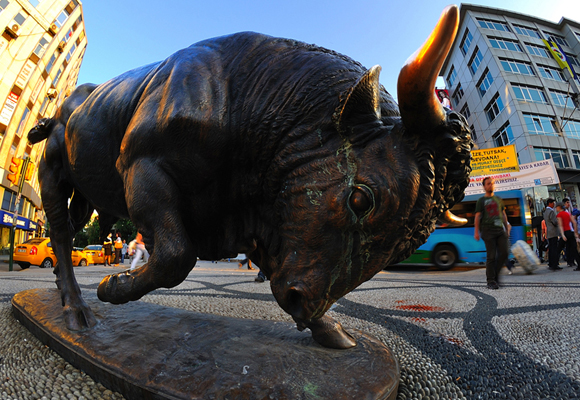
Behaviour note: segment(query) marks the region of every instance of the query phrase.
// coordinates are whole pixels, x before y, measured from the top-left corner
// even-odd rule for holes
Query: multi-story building
[[[18,188],[7,179],[8,171],[13,157],[28,158],[37,166],[46,142],[32,146],[27,140],[27,133],[39,118],[52,117],[57,108],[75,87],[87,43],[81,2],[77,0],[0,0],[0,196],[2,200],[0,212],[0,249],[6,249],[9,244],[9,234],[13,220]],[[24,184],[17,211],[16,243],[22,242],[32,234],[40,233],[44,220],[36,169],[32,179]]]
[[[566,196],[570,197],[574,206],[580,208],[580,111],[578,107],[579,82],[565,69],[560,67],[542,39],[555,42],[562,48],[575,74],[580,74],[580,23],[563,18],[557,24],[539,18],[504,10],[462,3],[460,10],[461,20],[457,37],[441,71],[451,97],[452,107],[466,117],[473,131],[473,140],[480,149],[514,144],[520,164],[552,158],[561,184],[534,188],[528,191],[532,214],[537,215],[544,207],[543,202],[548,196],[560,199]]]

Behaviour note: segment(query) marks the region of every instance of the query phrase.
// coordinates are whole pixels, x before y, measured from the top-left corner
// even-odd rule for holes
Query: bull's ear
[[[341,103],[333,115],[333,119],[339,132],[346,132],[349,126],[374,120],[381,118],[380,104],[379,79],[379,75],[382,68],[378,65],[371,68],[357,81],[355,85],[346,92],[342,97]]]
[[[45,139],[50,135],[52,127],[54,121],[50,118],[44,118],[39,120],[35,126],[29,131],[28,136],[28,140],[31,144],[35,144]]]

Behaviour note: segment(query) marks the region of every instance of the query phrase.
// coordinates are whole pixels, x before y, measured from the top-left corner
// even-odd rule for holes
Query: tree
[[[114,226],[115,231],[121,234],[121,238],[125,240],[128,243],[136,237],[137,231],[136,227],[135,227],[130,219],[119,219]]]
[[[74,238],[73,245],[74,247],[78,247],[83,248],[89,244],[89,240],[88,235],[84,227],[81,231],[77,232],[77,233]]]
[[[88,223],[84,229],[87,235],[88,244],[103,244],[99,242],[100,227],[98,218],[94,218],[93,220]]]

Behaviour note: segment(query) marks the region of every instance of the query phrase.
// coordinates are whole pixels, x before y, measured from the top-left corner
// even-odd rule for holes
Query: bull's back
[[[124,206],[122,176],[127,173],[135,161],[144,158],[152,158],[179,182],[184,192],[198,193],[206,186],[216,182],[227,168],[224,163],[239,154],[251,156],[257,152],[266,153],[265,146],[278,141],[271,138],[251,138],[247,136],[263,125],[262,116],[275,114],[272,109],[288,104],[284,91],[296,92],[296,87],[287,86],[288,80],[298,82],[307,81],[303,75],[312,73],[304,70],[299,53],[308,54],[304,59],[312,66],[313,73],[333,69],[332,63],[339,62],[342,70],[352,68],[357,77],[361,68],[350,60],[320,49],[297,42],[247,32],[200,42],[178,52],[162,62],[130,71],[100,86],[73,115],[67,129],[67,143],[72,176],[78,183],[79,189],[97,205],[113,200],[117,208]],[[348,88],[348,80],[342,80],[341,85]],[[279,59],[290,53],[293,58]],[[291,126],[293,121],[286,121],[286,126]],[[285,114],[300,116],[299,112]],[[287,68],[291,60],[294,68]],[[343,88],[336,88],[337,94]]]
[[[68,173],[76,189],[85,195],[97,208],[117,210],[121,213],[126,214],[122,180],[117,172],[115,164],[120,152],[120,144],[127,129],[147,81],[147,77],[157,66],[153,64],[126,73],[99,86],[71,116],[67,125],[65,139],[69,168]]]

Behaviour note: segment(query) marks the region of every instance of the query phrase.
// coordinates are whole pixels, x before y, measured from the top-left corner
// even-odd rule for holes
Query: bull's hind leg
[[[43,203],[50,226],[50,236],[53,249],[57,259],[57,263],[54,272],[57,278],[56,282],[60,292],[65,322],[68,329],[73,330],[80,330],[94,326],[97,322],[91,310],[82,298],[81,291],[74,274],[71,256],[74,235],[76,231],[84,226],[90,217],[92,210],[85,198],[79,195],[73,196],[68,207],[67,202],[73,191],[71,186],[61,178],[60,170],[56,168],[44,168],[40,178]]]
[[[98,295],[101,300],[117,304],[137,300],[151,291],[161,287],[170,288],[180,284],[187,276],[196,263],[197,258],[192,244],[186,232],[180,213],[180,203],[181,197],[175,182],[155,163],[148,160],[141,160],[134,164],[128,172],[125,184],[127,205],[131,218],[139,230],[151,255],[147,263],[136,270],[106,276],[98,287]]]

